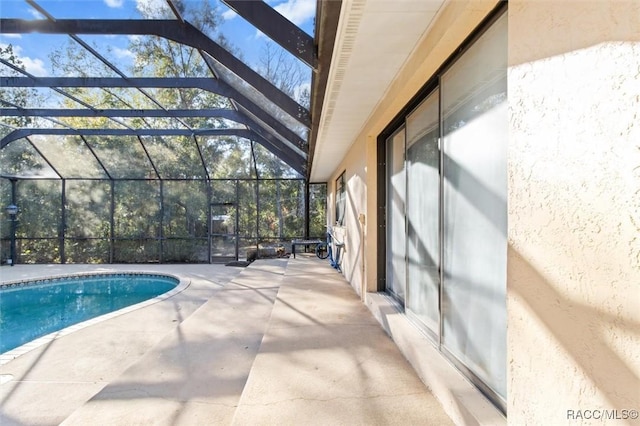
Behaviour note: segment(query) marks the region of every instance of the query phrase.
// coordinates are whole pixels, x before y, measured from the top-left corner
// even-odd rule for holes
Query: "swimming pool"
[[[59,277],[23,282],[9,283],[0,285],[0,354],[4,353],[46,335],[106,314],[122,310],[145,301],[153,300],[161,295],[168,297],[178,290],[179,280],[168,275],[132,273],[109,273]]]

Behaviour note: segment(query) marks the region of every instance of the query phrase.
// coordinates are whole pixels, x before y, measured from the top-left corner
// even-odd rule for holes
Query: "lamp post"
[[[11,226],[10,254],[10,259],[8,259],[8,263],[12,266],[15,264],[16,252],[16,227],[18,208],[15,204],[11,204],[6,207],[6,211],[10,218]]]

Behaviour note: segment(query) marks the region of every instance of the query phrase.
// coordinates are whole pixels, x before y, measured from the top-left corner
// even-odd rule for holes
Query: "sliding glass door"
[[[439,252],[440,180],[439,173],[440,153],[438,147],[439,133],[439,93],[437,89],[423,101],[406,119],[407,146],[406,155],[407,185],[406,216],[407,238],[407,293],[406,308],[409,313],[426,326],[429,330],[437,335],[439,327],[439,273],[440,257]]]
[[[405,131],[403,127],[389,138],[386,148],[387,177],[386,178],[387,186],[386,190],[387,198],[386,202],[387,210],[386,214],[387,218],[386,228],[387,232],[386,277],[386,290],[400,302],[404,302],[405,296],[406,274],[406,243],[405,220],[406,181],[405,162]]]
[[[506,16],[502,16],[442,77],[441,81],[444,137],[443,143],[444,151],[444,227],[443,346],[477,375],[499,395],[506,395],[506,270],[507,192],[506,158],[508,125],[507,106],[506,57]]]
[[[386,166],[387,214],[386,221],[387,267],[386,290],[403,302],[408,316],[433,339],[442,352],[499,405],[503,406],[506,395],[506,275],[507,229],[507,132],[508,126],[506,73],[507,67],[507,17],[504,13],[458,57],[432,80],[433,89],[404,117],[403,124],[386,139]]]

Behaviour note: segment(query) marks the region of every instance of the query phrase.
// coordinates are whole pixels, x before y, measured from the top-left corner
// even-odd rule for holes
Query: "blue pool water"
[[[167,276],[139,274],[100,274],[50,279],[10,285],[0,286],[0,353],[6,352],[37,338],[92,318],[153,298],[178,286],[178,280]]]

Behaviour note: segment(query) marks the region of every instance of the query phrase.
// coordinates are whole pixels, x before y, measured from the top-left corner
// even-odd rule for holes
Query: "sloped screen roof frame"
[[[311,129],[311,116],[310,112],[192,25],[180,18],[176,20],[119,20],[73,19],[57,20],[43,12],[49,19],[28,20],[5,18],[0,18],[0,33],[11,34],[22,34],[35,32],[68,35],[118,74],[122,78],[88,78],[36,77],[20,70],[24,77],[1,77],[0,82],[1,87],[41,87],[55,90],[72,99],[61,87],[97,87],[101,88],[126,87],[138,89],[160,108],[159,110],[140,110],[132,109],[119,115],[117,110],[101,110],[85,103],[86,110],[71,109],[63,110],[21,108],[2,102],[6,108],[0,109],[0,116],[21,116],[44,117],[55,123],[54,117],[73,116],[74,111],[80,116],[111,117],[149,117],[154,116],[179,118],[197,116],[208,116],[225,118],[247,126],[250,130],[232,129],[226,133],[208,129],[191,129],[170,131],[165,129],[133,129],[125,125],[126,129],[118,129],[118,134],[133,136],[156,133],[160,135],[178,134],[182,135],[231,134],[258,142],[303,176],[308,176],[308,141],[301,138],[267,108],[261,107],[234,88],[232,82],[213,77],[209,78],[134,78],[128,77],[78,38],[75,34],[113,35],[156,35],[195,48],[209,55],[228,70],[255,89],[275,106],[307,129]],[[266,128],[240,111],[236,109],[199,112],[192,110],[168,110],[144,91],[145,88],[158,88],[193,87],[213,92],[228,98],[233,105],[238,104],[270,127]],[[35,128],[31,129],[16,129],[1,140],[0,146],[4,147],[19,134],[58,134],[89,135],[110,132],[114,129],[64,129]],[[274,33],[272,38],[288,50],[294,45],[303,46],[297,56],[306,63],[316,64],[317,60],[315,49],[311,49],[309,38],[303,32],[296,33],[289,24],[287,28],[295,34],[304,34],[297,39],[286,40]],[[265,3],[258,8],[270,7]]]

